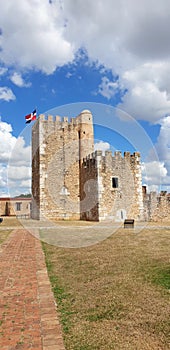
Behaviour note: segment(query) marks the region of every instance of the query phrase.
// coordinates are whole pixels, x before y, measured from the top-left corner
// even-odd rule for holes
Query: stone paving
[[[37,350],[65,350],[63,341],[55,303],[47,273],[44,256],[41,245],[41,242],[24,229],[15,229],[7,240],[0,247],[0,350],[32,349]]]

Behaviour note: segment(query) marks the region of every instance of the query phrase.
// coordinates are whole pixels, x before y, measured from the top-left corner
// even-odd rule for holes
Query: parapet
[[[138,152],[134,152],[133,155],[135,158],[140,158],[140,153]]]
[[[47,119],[48,119],[49,122],[53,122],[54,120],[53,116],[52,115],[48,115]]]
[[[121,159],[122,158],[122,154],[121,151],[115,151],[114,154],[115,159]]]
[[[50,133],[54,128],[54,132],[56,128],[58,130],[65,128],[67,129],[69,125],[73,127],[74,124],[75,126],[75,122],[76,118],[71,118],[71,120],[69,123],[69,118],[66,116],[62,117],[57,115],[56,116],[50,115],[45,115],[43,114],[39,115],[37,122],[33,124],[35,125],[39,122],[42,124],[40,125],[44,125],[46,131],[50,130]]]
[[[46,119],[45,120],[45,116],[46,115],[40,114],[38,118],[38,120],[45,121]]]
[[[111,167],[116,166],[116,162],[122,162],[127,161],[130,163],[128,164],[136,167],[139,163],[140,153],[138,152],[136,152],[132,154],[129,153],[131,152],[124,152],[124,158],[122,155],[121,151],[115,151],[113,155],[111,150],[106,151],[104,156],[101,150],[96,150],[95,152],[91,154],[84,158],[83,159],[83,164],[87,167],[94,163],[95,160],[95,164],[100,165],[104,168],[106,169]]]
[[[128,151],[124,152],[124,158],[125,158],[129,159],[131,155],[129,151],[127,152]]]
[[[91,124],[93,121],[92,115],[90,111],[88,110],[84,110],[76,117],[71,117],[69,122],[69,118],[67,116],[61,117],[57,115],[57,116],[41,114],[39,115],[38,120],[42,122],[54,122],[61,123],[61,127],[62,125],[62,123],[68,123],[68,125],[78,125],[82,123],[83,125],[83,123],[87,124]]]
[[[55,116],[55,119],[54,119],[57,123],[61,122],[61,117],[59,116]]]

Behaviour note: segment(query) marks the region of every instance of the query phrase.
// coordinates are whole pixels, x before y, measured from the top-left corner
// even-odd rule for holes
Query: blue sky
[[[31,175],[30,166],[30,151],[29,138],[32,124],[25,125],[25,116],[37,107],[38,114],[47,113],[75,116],[80,113],[82,109],[90,109],[93,114],[96,146],[104,150],[108,149],[134,152],[136,150],[140,151],[143,175],[143,184],[147,185],[149,190],[166,190],[170,192],[170,55],[169,35],[170,29],[169,17],[170,13],[170,4],[168,0],[158,0],[156,4],[151,0],[144,0],[141,4],[133,0],[105,0],[86,1],[58,0],[20,0],[16,2],[9,0],[4,1],[0,0],[1,9],[0,16],[0,156],[0,196],[13,195],[30,192]]]

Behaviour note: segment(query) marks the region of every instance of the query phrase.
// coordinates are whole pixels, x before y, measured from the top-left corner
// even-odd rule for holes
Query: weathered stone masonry
[[[101,150],[94,152],[93,118],[90,111],[85,110],[75,118],[71,118],[70,123],[66,117],[61,121],[60,117],[47,116],[47,120],[44,115],[40,115],[33,127],[32,132],[32,185],[33,203],[32,218],[37,219],[47,218],[59,220],[63,219],[76,220],[92,220],[99,221],[109,219],[117,221],[123,220],[127,217],[131,217],[137,220],[143,219],[143,207],[142,184],[140,160],[140,154],[137,152],[132,155],[128,152],[125,152],[123,158],[120,152],[115,152],[114,157],[109,150],[103,157]]]
[[[82,218],[88,220],[100,220],[110,219],[116,221],[124,220],[127,217],[132,217],[138,220],[142,219],[143,213],[143,204],[141,178],[140,161],[140,156],[137,152],[132,155],[128,152],[124,152],[124,157],[122,157],[121,152],[116,151],[113,157],[111,151],[105,152],[105,156],[103,156],[101,151],[97,151],[90,156],[87,156],[82,165],[82,179],[81,183],[82,189],[86,188],[86,203],[91,204],[91,208],[88,210],[87,205],[82,212]],[[113,178],[117,183],[117,187],[113,187]]]
[[[33,204],[32,217],[36,219],[40,219],[44,217],[60,219],[80,219],[80,166],[84,156],[93,152],[93,125],[92,116],[89,111],[85,111],[76,118],[71,118],[70,124],[65,116],[62,122],[59,116],[56,117],[48,116],[47,121],[44,115],[40,115],[32,130],[32,184]]]
[[[143,192],[144,212],[144,220],[149,221],[155,221],[159,222],[162,221],[166,222],[170,221],[170,194],[167,193],[163,191],[160,193],[152,192],[148,193],[146,192],[146,188],[147,187],[143,186]]]

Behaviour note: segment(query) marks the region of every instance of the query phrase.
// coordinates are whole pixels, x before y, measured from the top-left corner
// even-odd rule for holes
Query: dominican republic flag
[[[36,109],[30,114],[25,116],[26,122],[26,123],[30,123],[31,121],[36,120]]]

